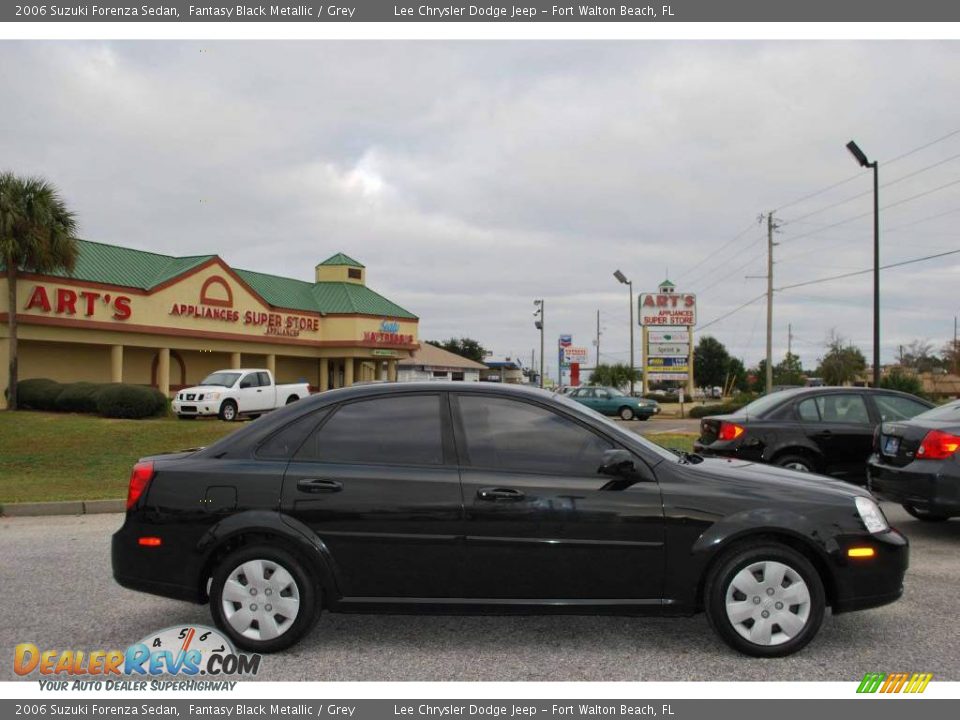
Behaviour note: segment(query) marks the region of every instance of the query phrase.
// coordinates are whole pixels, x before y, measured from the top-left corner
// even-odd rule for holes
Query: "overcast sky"
[[[88,239],[180,255],[217,253],[233,266],[312,280],[314,264],[341,250],[367,265],[369,285],[421,317],[421,339],[473,336],[498,355],[529,356],[540,340],[532,318],[534,297],[547,299],[547,365],[555,367],[557,334],[571,333],[576,344],[592,346],[600,310],[602,360],[628,359],[628,292],[611,275],[619,267],[640,291],[654,290],[667,273],[681,291],[698,292],[701,325],[763,293],[765,266],[765,230],[756,217],[774,208],[780,222],[776,287],[872,267],[871,181],[843,147],[851,137],[881,163],[881,207],[883,264],[960,248],[960,181],[960,162],[960,133],[897,160],[900,156],[960,129],[958,42],[328,42],[6,42],[0,43],[0,168],[45,176],[61,188]],[[899,344],[923,337],[940,346],[951,337],[960,304],[960,254],[883,273],[883,359],[893,361]],[[831,328],[872,354],[872,275],[779,292],[775,301],[774,356],[786,352],[788,322],[804,365],[813,365]],[[707,328],[750,366],[764,355],[765,304],[760,301]],[[796,204],[791,202],[850,177],[851,181]]]

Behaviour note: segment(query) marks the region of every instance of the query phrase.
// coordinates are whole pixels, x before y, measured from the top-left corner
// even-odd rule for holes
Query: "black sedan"
[[[932,408],[932,403],[912,395],[891,390],[847,387],[817,387],[786,390],[765,395],[733,414],[708,417],[701,421],[701,433],[693,448],[699,453],[757,461],[801,471],[836,476],[861,485],[865,482],[867,461],[872,451],[874,431],[880,422],[906,420]]]
[[[917,416],[907,422],[884,422],[876,434],[875,450],[868,464],[869,486],[876,494],[885,499],[901,504],[909,514],[923,521],[943,521],[960,514],[960,401],[955,401]]]
[[[575,402],[540,391],[477,383],[413,383],[362,386],[325,392],[280,409],[204,449],[143,459],[135,466],[130,481],[125,523],[112,539],[113,576],[124,587],[195,602],[209,602],[215,623],[240,647],[262,653],[289,647],[310,630],[320,611],[689,614],[704,611],[721,638],[739,651],[758,656],[783,656],[801,649],[816,635],[827,607],[836,613],[888,604],[900,597],[908,556],[907,540],[889,526],[877,503],[862,489],[777,468],[669,452]]]

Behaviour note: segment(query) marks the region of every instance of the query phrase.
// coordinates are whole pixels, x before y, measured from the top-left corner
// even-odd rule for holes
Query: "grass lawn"
[[[130,471],[137,459],[147,455],[205,445],[246,425],[212,420],[183,421],[172,418],[141,420],[116,420],[87,415],[20,411],[15,412],[1,411],[0,416],[0,504],[15,502],[117,498],[125,497]]]
[[[147,455],[206,445],[242,427],[245,423],[225,423],[218,420],[181,421],[174,418],[143,420],[114,420],[85,415],[20,411],[16,412],[0,412],[0,504],[16,502],[116,498],[125,497],[130,470],[137,459]],[[663,446],[690,450],[695,435],[660,433],[648,437]]]

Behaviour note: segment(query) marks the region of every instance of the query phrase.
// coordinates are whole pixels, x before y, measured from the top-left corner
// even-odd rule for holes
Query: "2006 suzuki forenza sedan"
[[[375,384],[325,392],[285,407],[204,449],[145,458],[135,466],[130,481],[126,522],[112,539],[114,577],[124,587],[210,605],[214,621],[239,647],[261,653],[290,647],[310,630],[322,610],[376,612],[537,612],[689,615],[703,610],[724,642],[751,656],[783,656],[801,649],[817,634],[827,606],[835,613],[881,605],[899,599],[908,558],[907,540],[891,527],[868,492],[839,482],[764,465],[668,452],[576,403],[541,391],[481,383]]]

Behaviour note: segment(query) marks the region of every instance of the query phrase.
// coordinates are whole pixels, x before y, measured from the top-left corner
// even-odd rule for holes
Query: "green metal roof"
[[[235,268],[235,273],[270,305],[278,308],[335,314],[361,314],[416,319],[416,316],[363,285],[345,282],[326,282],[314,283]],[[216,257],[212,255],[176,257],[78,239],[78,256],[75,269],[71,273],[56,272],[51,275],[73,279],[149,290],[190,270]],[[352,264],[358,267],[363,267],[340,252],[322,264]],[[330,262],[338,258],[344,258],[346,263]]]
[[[346,266],[358,268],[364,268],[364,265],[353,259],[343,253],[338,253],[318,264],[321,266]]]
[[[668,279],[667,279],[660,283],[659,287],[675,287],[675,285]]]

